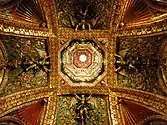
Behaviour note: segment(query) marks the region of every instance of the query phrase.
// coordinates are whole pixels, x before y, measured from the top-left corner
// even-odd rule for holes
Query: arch
[[[167,106],[166,101],[167,103],[167,99],[164,97],[156,95],[151,93],[138,90],[126,88],[110,88],[111,91],[115,93],[115,94],[118,98],[121,97],[119,98],[129,99],[127,100],[137,103],[135,104],[140,104],[140,105],[145,107],[158,113],[162,115],[166,115],[167,113],[167,111],[165,110],[164,110]]]
[[[157,72],[159,79],[159,83],[162,89],[165,93],[166,94],[167,94],[167,53],[166,54],[166,58],[165,56],[166,62],[166,64],[164,64],[165,62],[164,63],[164,59],[163,55],[164,57],[164,52],[167,47],[167,38],[165,39],[164,40],[161,46],[160,46],[158,54],[160,58],[159,65],[157,71]],[[166,68],[164,69],[165,66]],[[166,70],[165,72],[164,70],[165,70]]]
[[[145,1],[148,5],[154,9],[164,12],[167,12],[167,2],[164,0],[145,0]]]
[[[167,123],[167,116],[159,115],[154,115],[145,119],[141,122],[137,125],[166,125]]]
[[[0,125],[24,125],[20,120],[12,117],[6,117],[8,118],[4,118],[0,119]]]
[[[7,80],[5,80],[5,77],[7,77],[7,71],[5,67],[4,68],[4,64],[7,60],[7,54],[5,50],[5,48],[2,41],[0,39],[0,86],[3,84],[5,84]]]
[[[0,102],[2,102],[0,106],[0,117],[4,116],[9,113],[15,110],[15,109],[19,109],[20,108],[24,105],[26,106],[27,105],[33,102],[33,101],[37,101],[38,99],[47,98],[49,97],[50,90],[47,88],[36,88],[38,89],[30,90],[22,91],[17,93],[11,94],[12,95],[6,97],[2,97],[0,100]],[[11,99],[14,102],[16,102],[12,104],[14,105],[9,105],[11,104]],[[26,101],[25,99],[26,97]]]

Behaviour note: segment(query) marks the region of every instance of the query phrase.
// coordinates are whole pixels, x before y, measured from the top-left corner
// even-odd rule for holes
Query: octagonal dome
[[[60,65],[60,71],[64,78],[75,86],[76,85],[83,85],[92,84],[99,79],[102,75],[105,69],[104,62],[104,53],[102,49],[92,40],[72,40],[68,45],[63,48],[60,55],[61,55],[61,61],[59,65]]]

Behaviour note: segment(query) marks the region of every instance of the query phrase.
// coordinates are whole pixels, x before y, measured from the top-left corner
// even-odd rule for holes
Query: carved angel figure
[[[50,65],[50,61],[49,63],[48,58],[50,58],[50,56],[47,56],[46,52],[42,50],[36,48],[36,50],[38,53],[40,57],[38,60],[36,60],[33,58],[31,58],[32,62],[32,66],[31,64],[27,69],[26,67],[26,71],[29,71],[31,69],[36,69],[34,70],[41,69],[45,72],[49,72],[50,70],[49,71],[48,66]]]
[[[127,63],[126,58],[128,50],[129,49],[126,49],[122,50],[118,53],[120,54],[115,54],[116,60],[115,64],[116,68],[116,70],[115,71],[121,75],[124,76],[126,76],[125,70],[127,64],[128,65],[128,61]],[[128,66],[133,67],[134,66],[130,65]]]
[[[90,30],[96,25],[94,24],[96,24],[99,17],[97,16],[93,18],[88,14],[89,9],[89,5],[85,5],[87,6],[85,8],[81,8],[78,10],[80,11],[71,15],[70,16],[70,20],[73,27],[75,27],[75,31],[77,31],[80,26],[82,30],[84,30],[86,29],[87,26],[89,31]]]
[[[127,76],[126,73],[125,69],[126,70],[130,70],[128,71],[134,70],[138,72],[140,71],[143,65],[142,57],[135,57],[128,55],[128,53],[129,49],[124,49],[120,51],[118,56],[118,54],[115,54],[116,59],[115,66],[116,64],[116,69],[115,71],[121,75],[123,76]]]
[[[49,72],[50,70],[48,68],[50,64],[49,60],[47,59],[51,57],[46,55],[48,54],[44,51],[36,48],[36,50],[38,53],[40,57],[38,60],[31,57],[30,58],[26,58],[22,60],[13,60],[0,62],[1,63],[0,66],[0,70],[5,69],[13,70],[18,68],[19,67],[20,67],[22,71],[21,74],[24,72],[26,72],[30,70],[33,70],[35,74],[38,69],[41,70],[43,70],[45,72]]]
[[[89,111],[94,109],[94,107],[97,107],[96,104],[95,100],[92,98],[91,99],[92,95],[89,95],[89,97],[87,97],[84,95],[79,96],[75,94],[75,98],[73,98],[71,102],[71,106],[69,107],[73,108],[73,112],[74,110],[77,115],[75,119],[78,121],[79,125],[86,125],[90,116],[89,115]]]

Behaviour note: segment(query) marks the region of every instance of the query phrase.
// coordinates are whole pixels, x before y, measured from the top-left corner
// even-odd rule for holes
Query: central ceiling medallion
[[[75,53],[74,51],[72,58],[74,66],[76,66],[78,68],[88,68],[92,63],[92,54],[93,53],[89,52],[89,50],[81,48],[81,49],[76,51]]]
[[[85,55],[80,55],[79,59],[81,62],[85,62],[87,60],[87,56]]]
[[[103,75],[105,70],[105,66],[104,61],[105,54],[103,50],[92,40],[73,40],[67,44],[62,50],[60,53],[60,57],[59,57],[61,61],[59,63],[59,70],[63,77],[67,80],[70,85],[75,86],[79,86],[92,85],[96,84]]]

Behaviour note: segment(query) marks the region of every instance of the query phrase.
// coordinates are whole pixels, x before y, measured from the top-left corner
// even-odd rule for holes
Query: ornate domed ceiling
[[[167,34],[167,4],[166,0],[0,0],[0,125],[167,125]]]

